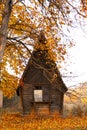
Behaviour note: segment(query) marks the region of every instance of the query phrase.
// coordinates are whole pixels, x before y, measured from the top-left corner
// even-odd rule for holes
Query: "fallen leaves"
[[[49,118],[45,117],[47,118],[44,117],[40,117],[40,118],[36,116],[35,117],[29,116],[22,116],[18,113],[10,114],[12,113],[4,113],[6,114],[2,114],[0,122],[0,130],[86,130],[87,128],[87,116],[81,117],[75,117],[61,118],[56,116],[54,117],[47,117]]]

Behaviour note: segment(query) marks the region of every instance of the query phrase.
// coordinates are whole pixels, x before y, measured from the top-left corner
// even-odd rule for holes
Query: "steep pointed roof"
[[[59,89],[60,91],[65,92],[67,91],[67,88],[64,83],[61,77],[61,75],[57,67],[55,62],[51,59],[50,60],[49,53],[49,49],[46,45],[46,39],[42,31],[41,34],[39,38],[39,43],[36,45],[31,57],[29,60],[24,72],[21,79],[22,82],[27,82],[25,81],[29,80],[29,82],[31,82],[35,83],[35,80],[38,84],[39,82],[46,83],[44,82],[49,83],[50,83],[55,87]],[[26,78],[24,77],[27,77],[28,74],[28,79]]]

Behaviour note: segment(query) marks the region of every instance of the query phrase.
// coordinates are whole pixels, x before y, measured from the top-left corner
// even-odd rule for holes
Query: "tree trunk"
[[[0,31],[0,61],[1,63],[4,53],[4,52],[6,45],[7,32],[9,20],[12,9],[12,0],[5,0],[5,6],[2,18],[2,21]]]

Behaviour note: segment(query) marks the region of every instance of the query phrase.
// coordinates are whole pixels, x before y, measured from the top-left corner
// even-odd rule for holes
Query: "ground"
[[[77,102],[79,103],[74,97],[73,99],[73,104],[72,104],[71,100],[66,99],[64,106],[64,113],[63,117],[58,116],[56,112],[54,115],[54,116],[36,116],[33,112],[33,114],[27,116],[23,116],[22,114],[22,110],[21,105],[18,98],[16,102],[13,104],[12,102],[12,106],[7,105],[7,107],[3,109],[0,110],[0,130],[87,130],[87,102],[84,104],[77,104]]]
[[[20,113],[15,113],[17,112],[13,113],[5,112],[3,114],[3,111],[0,115],[0,130],[87,130],[87,116],[77,117],[78,116],[71,117],[73,116],[66,117],[66,118],[58,116],[59,115],[54,114],[54,116],[39,116],[39,117],[35,115],[31,114],[33,115],[24,116]]]

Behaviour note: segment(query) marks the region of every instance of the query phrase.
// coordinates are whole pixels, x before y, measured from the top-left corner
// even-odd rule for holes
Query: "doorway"
[[[42,102],[43,100],[43,91],[41,87],[42,86],[35,86],[34,93],[34,102]]]

